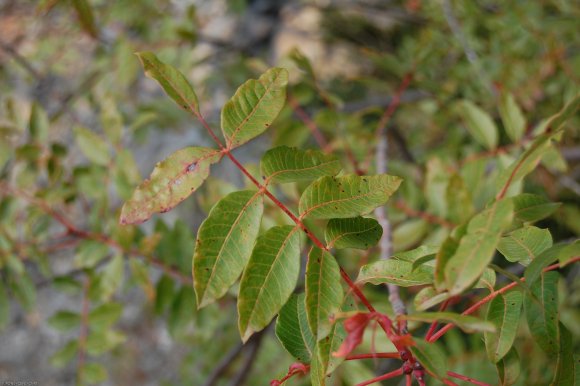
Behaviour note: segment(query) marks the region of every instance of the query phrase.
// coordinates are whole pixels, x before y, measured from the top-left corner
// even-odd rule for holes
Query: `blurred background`
[[[524,147],[543,120],[558,111],[580,88],[579,2],[564,0],[513,1],[329,0],[117,0],[0,0],[0,351],[0,381],[35,381],[44,386],[82,384],[125,385],[262,385],[285,374],[292,359],[277,342],[271,328],[242,348],[235,323],[235,291],[218,303],[197,312],[191,284],[191,262],[196,230],[212,205],[225,194],[248,183],[227,160],[214,167],[210,179],[196,194],[173,210],[135,228],[117,225],[120,205],[160,159],[187,145],[212,146],[199,124],[167,98],[157,84],[145,77],[134,52],[150,50],[185,73],[195,88],[206,120],[218,128],[220,109],[241,83],[274,65],[290,69],[288,105],[268,133],[235,153],[258,175],[257,163],[265,150],[279,144],[309,148],[322,147],[339,155],[348,173],[356,166],[373,174],[374,130],[384,110],[396,94],[401,104],[387,127],[389,170],[407,179],[389,210],[396,252],[420,245],[438,245],[449,232],[448,224],[459,224],[485,205],[493,189],[497,168],[510,164],[519,145]],[[551,150],[524,189],[563,204],[541,226],[550,228],[554,240],[575,240],[580,233],[580,134],[577,116],[558,147]],[[525,132],[515,141],[502,132],[497,149],[485,150],[464,127],[458,102],[468,98],[499,122],[498,97],[510,92],[526,119]],[[484,380],[496,369],[482,362],[486,352],[480,338],[466,337],[455,331],[448,335],[446,343],[456,371]],[[351,385],[374,376],[375,371],[385,371],[389,365],[355,361],[340,368],[333,382],[337,385]],[[562,321],[579,337],[578,285],[571,271],[562,304]],[[543,354],[528,341],[520,342],[528,358],[518,384],[547,384],[540,365]],[[445,193],[452,175],[461,175],[472,200],[464,206],[455,195]],[[372,260],[375,254],[337,257],[353,275],[361,259]],[[301,186],[290,186],[277,192],[291,203],[297,199]],[[286,220],[270,207],[262,227]],[[426,212],[443,221],[429,221]],[[385,299],[379,288],[372,296]],[[308,384],[298,378],[289,385]],[[408,87],[396,93],[406,79]]]

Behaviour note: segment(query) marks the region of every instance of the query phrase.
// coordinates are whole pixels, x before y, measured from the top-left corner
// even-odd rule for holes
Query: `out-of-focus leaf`
[[[29,126],[30,134],[32,138],[39,143],[43,145],[47,145],[49,126],[49,120],[46,111],[37,103],[33,103],[31,111]]]
[[[466,289],[478,279],[492,259],[502,231],[511,224],[513,212],[513,206],[510,200],[501,200],[494,203],[488,208],[471,219],[467,227],[467,234],[462,237],[456,250],[445,266],[445,278],[446,286],[451,295],[457,295]]]
[[[315,338],[310,329],[307,319],[305,305],[305,297],[303,293],[298,295],[292,295],[288,301],[280,311],[276,324],[276,335],[286,350],[300,362],[308,364],[311,360],[312,356],[316,354],[315,350],[316,346]]]
[[[105,166],[109,164],[111,158],[109,146],[101,137],[92,131],[82,126],[77,126],[74,130],[76,141],[80,149],[87,159],[96,164]]]
[[[194,285],[197,299],[198,307],[201,308],[222,297],[239,276],[250,257],[260,227],[260,223],[263,211],[263,198],[260,192],[246,190],[231,193],[218,202],[211,210],[208,216],[199,228],[193,260]]]
[[[516,143],[521,139],[525,131],[526,121],[524,116],[511,93],[502,93],[500,100],[499,110],[506,132],[512,141]]]
[[[74,8],[76,12],[81,26],[84,31],[93,38],[96,39],[99,37],[99,32],[96,24],[94,15],[91,7],[88,0],[71,0]]]
[[[66,366],[70,361],[76,357],[78,350],[78,340],[71,340],[66,344],[58,351],[51,356],[49,361],[51,365],[60,368]]]
[[[245,343],[254,332],[260,331],[268,325],[286,302],[294,290],[298,279],[300,267],[300,228],[296,226],[277,226],[271,228],[258,238],[241,280],[237,306],[239,315],[238,324],[241,338]]]
[[[309,254],[306,271],[305,295],[307,316],[309,325],[318,342],[327,336],[331,331],[333,322],[329,319],[339,310],[343,299],[343,291],[341,285],[341,280],[339,267],[333,256],[329,253],[318,248],[313,248]]]
[[[108,328],[119,319],[122,313],[123,309],[122,305],[118,303],[109,302],[101,305],[92,310],[89,314],[89,323],[92,329],[101,330]]]
[[[151,52],[138,52],[136,54],[142,63],[146,75],[158,82],[167,94],[170,97],[183,109],[191,112],[195,114],[199,114],[199,106],[197,97],[192,87],[189,83],[184,75],[178,70],[172,66],[161,61]]]
[[[336,156],[332,155],[328,155],[316,150],[302,150],[285,146],[280,146],[267,151],[262,158],[260,164],[263,177],[269,181],[282,183],[313,180],[325,176],[333,176],[339,173],[342,168],[340,162]]]
[[[512,346],[515,338],[519,323],[522,304],[522,293],[518,291],[511,291],[506,294],[501,294],[493,299],[489,306],[487,313],[486,320],[492,323],[496,328],[496,332],[486,332],[484,335],[488,358],[495,364],[506,355]]]
[[[415,345],[410,347],[412,354],[422,365],[425,369],[440,379],[446,378],[447,364],[447,356],[444,350],[439,346],[438,342],[429,343],[421,339],[414,339]]]
[[[350,248],[363,249],[368,249],[376,245],[382,236],[383,230],[379,223],[375,219],[359,217],[354,218],[332,219],[329,221],[325,230],[325,239],[328,246],[338,249]]]
[[[474,212],[474,209],[471,195],[463,180],[459,174],[454,174],[449,180],[447,187],[446,194],[448,218],[454,223],[462,224],[470,218],[471,218]]]
[[[165,212],[171,209],[181,202],[194,192],[204,181],[208,177],[210,165],[218,161],[221,157],[220,152],[214,149],[195,147],[188,147],[177,151],[156,165],[149,179],[145,180],[134,192],[132,196],[123,206],[120,220],[121,224],[137,224],[145,221],[154,213]]]
[[[569,119],[573,116],[580,107],[580,92],[567,103],[565,107],[553,116],[549,118],[545,126],[549,128],[554,132],[560,130],[563,124]]]
[[[102,298],[108,300],[120,287],[122,283],[124,274],[124,260],[122,255],[117,255],[111,259],[111,260],[105,267],[101,276],[101,282],[100,280]]]
[[[75,312],[69,311],[59,311],[49,318],[47,322],[52,327],[60,331],[64,332],[73,330],[77,328],[80,324],[81,319],[79,314]]]
[[[451,312],[417,312],[409,314],[397,316],[397,320],[417,321],[430,323],[436,321],[448,323],[452,323],[461,329],[466,332],[474,332],[476,331],[491,332],[495,331],[495,326],[491,323],[473,316],[456,314]]]
[[[258,80],[249,80],[239,87],[235,94],[224,106],[221,113],[221,126],[228,148],[235,148],[263,133],[273,122],[284,105],[286,96],[286,88],[288,81],[288,71],[282,68],[272,68],[261,75]]]
[[[164,312],[169,306],[174,298],[175,293],[174,284],[174,280],[166,275],[163,275],[159,280],[156,285],[155,308],[156,314],[160,314]]]
[[[557,286],[559,275],[557,272],[545,272],[541,276],[539,280],[530,285],[531,293],[526,293],[525,300],[525,310],[529,329],[537,344],[550,356],[557,356],[560,349],[560,336],[558,306],[558,295]]]
[[[552,245],[552,237],[549,230],[545,229],[541,229],[533,226],[526,226],[516,230],[501,238],[498,244],[497,248],[505,257],[509,262],[519,262],[520,264],[527,265],[537,256]]]
[[[499,383],[500,386],[510,386],[516,383],[516,382],[519,377],[521,369],[520,361],[519,357],[515,348],[511,348],[509,352],[501,359],[496,363],[496,368],[498,373]]]
[[[523,222],[534,222],[540,220],[549,216],[553,213],[560,207],[561,203],[554,203],[541,196],[527,193],[523,193],[512,198],[514,206],[514,217]]]
[[[355,217],[369,212],[380,205],[384,205],[401,183],[401,178],[388,175],[364,176],[349,175],[341,177],[323,177],[315,181],[305,190],[300,199],[299,205],[301,217],[314,219],[318,218],[322,219]]]
[[[558,257],[559,262],[561,267],[565,266],[571,262],[573,258],[577,258],[580,257],[580,240],[576,240],[574,243],[567,245],[559,252]]]
[[[92,267],[107,256],[109,252],[109,247],[103,243],[93,240],[83,240],[79,245],[76,252],[75,259],[75,265],[81,268],[85,268]]]
[[[103,365],[94,362],[90,362],[85,364],[80,370],[82,379],[87,383],[91,384],[95,384],[103,382],[108,378],[108,374],[106,369]]]
[[[6,326],[9,320],[9,315],[10,309],[8,297],[3,283],[0,279],[0,331]]]
[[[127,340],[124,335],[116,331],[105,329],[107,330],[95,331],[91,331],[87,339],[86,346],[87,352],[91,355],[101,355],[113,349]]]
[[[493,150],[497,147],[498,139],[498,130],[490,115],[470,101],[464,100],[459,103],[460,112],[466,123],[466,126],[469,131],[476,140],[478,142],[489,150]]]

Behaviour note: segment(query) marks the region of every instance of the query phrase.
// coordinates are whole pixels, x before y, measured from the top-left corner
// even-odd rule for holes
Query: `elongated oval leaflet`
[[[295,148],[284,146],[280,146],[267,151],[260,162],[262,174],[268,181],[283,183],[313,180],[323,176],[333,176],[339,173],[342,168],[340,162],[336,156],[324,154],[323,152],[316,150],[302,150]]]
[[[523,297],[521,292],[517,291],[511,291],[506,294],[502,294],[493,299],[488,309],[486,319],[497,327],[495,332],[486,332],[484,336],[488,357],[493,363],[497,363],[501,359],[508,353],[514,341],[519,323]]]
[[[312,357],[317,344],[308,324],[305,306],[305,296],[303,292],[302,294],[292,295],[282,308],[277,319],[275,329],[276,335],[286,350],[299,361],[306,364],[310,363]]]
[[[197,97],[192,87],[189,83],[184,75],[178,70],[172,66],[163,62],[156,57],[156,55],[150,52],[138,52],[136,54],[142,63],[146,75],[158,82],[170,98],[171,97],[181,108],[194,113],[199,113],[199,106]]]
[[[123,206],[120,219],[121,224],[139,224],[150,218],[152,214],[166,212],[174,207],[194,192],[205,180],[209,176],[210,165],[221,159],[221,153],[215,149],[196,147],[188,147],[177,151],[156,165],[150,177],[143,182],[137,187],[132,196]]]
[[[288,81],[288,70],[281,68],[273,68],[262,74],[258,80],[249,80],[239,87],[235,94],[224,106],[221,113],[221,124],[227,147],[231,149],[239,146],[264,132],[272,123],[284,106],[286,95],[286,88]]]
[[[340,269],[334,257],[328,252],[318,248],[313,248],[310,252],[306,269],[306,280],[305,287],[307,316],[310,327],[318,341],[326,337],[330,332],[333,324],[329,318],[340,310],[343,298],[343,292],[341,284]]]
[[[199,309],[222,297],[238,278],[249,259],[258,233],[263,212],[263,198],[261,192],[245,190],[231,193],[219,201],[211,210],[208,216],[199,228],[193,260],[193,268],[194,286]]]
[[[336,219],[330,219],[325,230],[325,239],[329,247],[333,247],[337,249],[351,248],[362,249],[368,249],[376,245],[382,236],[383,230],[377,220],[371,218],[355,217],[356,218]]]
[[[300,227],[289,226],[277,226],[270,229],[258,238],[249,261],[245,269],[241,280],[237,306],[239,315],[238,324],[240,333],[243,341],[247,341],[253,333],[261,330],[267,326],[286,302],[294,290],[298,279],[300,267]]]
[[[529,329],[537,344],[548,354],[552,356],[557,356],[560,348],[559,316],[558,305],[558,291],[557,286],[560,275],[556,272],[546,272],[541,275],[540,279],[530,285],[531,293],[526,293],[524,304],[525,311]]]
[[[511,200],[504,199],[493,203],[490,207],[471,219],[467,227],[467,233],[460,239],[458,247],[445,265],[444,274],[446,287],[452,295],[456,295],[468,288],[480,277],[493,257],[502,232],[511,224],[513,213],[513,206]]]
[[[397,189],[403,180],[399,177],[383,174],[372,176],[362,176],[352,175],[337,177],[323,177],[310,184],[300,198],[299,209],[302,218],[317,218],[322,219],[355,217],[368,213],[377,207],[386,203],[390,197]]]

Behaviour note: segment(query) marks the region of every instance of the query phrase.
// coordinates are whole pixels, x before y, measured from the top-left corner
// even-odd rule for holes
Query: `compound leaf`
[[[271,124],[278,115],[284,105],[286,96],[286,88],[288,81],[288,71],[282,68],[272,68],[262,74],[258,80],[251,79],[240,86],[234,95],[224,106],[221,113],[221,123],[222,131],[226,140],[226,144],[229,149],[239,146],[264,132]]]
[[[351,175],[339,177],[323,177],[310,184],[300,198],[299,206],[301,217],[328,219],[333,218],[344,218],[355,217],[370,212],[375,208],[386,203],[389,198],[399,186],[402,180],[401,178],[384,174],[373,176],[363,176]]]
[[[517,291],[511,291],[506,294],[501,294],[493,299],[487,311],[486,320],[492,323],[496,328],[496,332],[486,332],[484,335],[487,352],[489,359],[495,364],[506,355],[512,347],[516,334],[520,318],[523,297],[521,292]]]
[[[208,177],[211,164],[216,162],[221,158],[221,154],[218,150],[199,147],[188,147],[177,151],[156,165],[150,177],[143,182],[137,187],[132,196],[123,206],[120,219],[121,224],[136,224],[144,222],[155,213],[165,212],[176,206],[196,190]]]
[[[258,233],[263,212],[263,198],[260,192],[246,190],[231,193],[219,201],[211,210],[208,216],[201,225],[198,232],[193,260],[193,266],[194,286],[196,294],[198,307],[203,307],[224,295],[230,286],[236,281],[250,257]]]
[[[246,342],[253,333],[261,330],[269,324],[273,317],[277,314],[293,292],[298,279],[300,267],[300,228],[296,226],[277,226],[270,229],[258,238],[249,261],[245,269],[241,280],[237,306],[239,317],[238,321],[239,329],[243,341]]]
[[[306,270],[306,278],[305,287],[307,316],[310,327],[318,342],[330,333],[333,324],[330,319],[335,313],[339,311],[343,298],[343,291],[341,285],[340,269],[334,258],[330,253],[318,248],[313,248],[309,255]]]
[[[328,246],[338,249],[350,248],[363,249],[368,249],[376,245],[382,236],[383,230],[377,220],[371,218],[355,217],[356,218],[332,219],[329,221],[325,230],[325,239]]]
[[[284,146],[280,146],[267,151],[264,155],[261,161],[261,167],[262,175],[269,181],[283,183],[313,180],[323,176],[333,176],[339,173],[342,168],[337,157],[333,155],[328,155],[316,150],[302,150],[295,148]]]

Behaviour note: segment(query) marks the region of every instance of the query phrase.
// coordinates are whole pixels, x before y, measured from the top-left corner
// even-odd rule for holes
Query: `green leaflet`
[[[547,272],[542,274],[539,280],[530,285],[531,292],[533,297],[528,293],[526,293],[524,304],[529,329],[536,342],[549,356],[557,356],[560,349],[559,345],[560,341],[559,320],[558,307],[558,294],[557,287],[559,276],[558,272]]]
[[[208,177],[211,164],[217,162],[221,157],[221,152],[214,149],[198,147],[188,147],[177,151],[156,165],[149,179],[144,181],[137,187],[132,196],[123,206],[120,219],[121,224],[139,224],[150,218],[153,213],[165,212],[173,208],[196,190],[204,181]]]
[[[270,229],[258,238],[249,261],[245,269],[241,280],[237,306],[239,315],[238,324],[242,339],[245,343],[252,334],[265,328],[286,302],[294,290],[298,279],[300,267],[300,228],[296,226],[277,226]]]
[[[451,295],[457,295],[466,289],[478,279],[492,259],[502,231],[510,225],[512,220],[513,205],[510,200],[501,200],[495,202],[487,209],[472,218],[468,224],[466,233],[460,240],[456,250],[446,263],[444,268],[445,284]]]
[[[268,181],[283,183],[313,180],[323,176],[333,176],[339,173],[342,168],[340,162],[336,156],[324,154],[323,152],[316,150],[302,150],[295,148],[284,146],[279,146],[266,152],[262,158],[260,163],[262,174]]]
[[[341,285],[341,279],[339,266],[331,254],[318,248],[313,247],[310,253],[308,259],[306,270],[305,296],[307,315],[309,325],[313,333],[316,337],[316,341],[319,341],[327,336],[330,332],[333,324],[330,319],[335,313],[339,311],[343,298],[343,291]]]
[[[282,68],[272,68],[261,75],[258,80],[249,80],[239,87],[235,94],[224,106],[221,113],[221,125],[227,148],[231,149],[239,146],[264,132],[271,124],[284,106],[286,95],[286,88],[288,81],[288,71]]]
[[[406,315],[398,315],[396,320],[402,320],[426,322],[429,323],[437,321],[444,323],[452,323],[464,331],[469,333],[479,331],[491,332],[495,331],[495,327],[493,324],[470,315],[462,315],[450,312],[418,312]]]
[[[72,0],[72,5],[75,9],[81,26],[84,31],[94,39],[98,39],[99,33],[91,6],[88,0]]]
[[[574,386],[578,385],[580,373],[576,367],[580,365],[579,359],[577,355],[574,355],[574,338],[571,332],[561,323],[559,324],[560,334],[560,348],[557,359],[556,367],[556,371],[553,379],[551,385],[566,386]]]
[[[515,338],[519,323],[523,297],[521,291],[511,291],[505,294],[501,294],[493,299],[488,308],[487,313],[486,320],[492,323],[496,326],[496,332],[486,332],[484,335],[488,357],[493,363],[497,363],[501,359],[508,353],[512,346]]]
[[[360,270],[356,283],[369,283],[377,285],[387,283],[405,287],[429,284],[433,282],[433,268],[428,266],[422,265],[413,270],[413,264],[409,262],[400,260],[391,259],[387,260],[380,260],[370,264],[364,265]]]
[[[306,364],[310,363],[316,344],[315,338],[308,324],[305,305],[305,296],[303,293],[298,295],[294,294],[290,298],[282,308],[277,319],[275,329],[276,335],[286,350],[300,362]]]
[[[540,277],[544,268],[555,262],[565,249],[566,245],[564,244],[556,244],[543,252],[538,256],[529,264],[524,273],[524,276],[526,280],[526,284],[530,286]]]
[[[263,198],[260,192],[246,190],[234,192],[221,199],[211,210],[208,216],[201,225],[198,232],[193,260],[193,276],[198,308],[202,308],[224,295],[232,284],[236,281],[250,257],[258,233],[263,212]]]
[[[516,382],[519,377],[521,369],[519,356],[515,348],[511,348],[505,356],[496,364],[496,368],[498,373],[499,383],[500,386],[510,386],[516,383]]]
[[[410,347],[412,353],[417,360],[422,364],[425,369],[440,379],[446,378],[447,364],[447,356],[445,352],[441,347],[438,342],[429,343],[421,339],[414,339],[415,345]]]
[[[333,324],[331,329],[328,335],[317,343],[317,351],[321,366],[325,375],[327,376],[333,373],[336,369],[345,359],[345,357],[336,357],[332,354],[337,351],[346,337],[346,333],[342,323],[338,322]]]
[[[557,131],[561,129],[562,125],[575,114],[576,110],[580,109],[580,92],[575,97],[570,100],[563,109],[551,117],[549,119],[546,125],[549,128],[553,131]]]
[[[527,265],[537,256],[546,249],[552,246],[552,237],[548,229],[542,229],[532,226],[526,226],[516,230],[501,238],[497,247],[498,251],[502,253],[509,262],[519,262],[520,264]]]
[[[435,288],[430,286],[422,289],[418,292],[414,299],[414,303],[415,307],[418,311],[423,311],[428,309],[450,298],[447,292],[443,292],[441,293],[437,292]]]
[[[515,218],[523,222],[534,222],[547,217],[556,211],[561,205],[561,203],[554,203],[541,196],[527,193],[522,193],[522,194],[512,197],[512,201],[514,205],[514,218]]]
[[[375,208],[386,203],[389,198],[399,186],[402,180],[400,177],[383,174],[374,176],[363,176],[351,175],[339,177],[323,177],[310,184],[300,198],[299,209],[302,218],[318,218],[322,219],[355,217],[370,212]]]
[[[167,94],[170,97],[182,108],[195,114],[199,114],[199,106],[197,97],[193,89],[183,74],[172,66],[161,61],[152,52],[138,52],[136,54],[142,63],[146,75],[158,82]]]
[[[557,135],[553,133],[545,133],[538,136],[527,150],[506,169],[502,171],[497,179],[496,184],[499,194],[506,191],[509,186],[523,179],[527,175],[535,169],[545,153],[549,150],[552,139]]]
[[[498,130],[491,117],[483,110],[470,101],[464,100],[459,103],[460,112],[466,123],[467,128],[475,139],[489,150],[492,150],[496,148],[498,140]]]
[[[356,218],[336,219],[330,219],[325,230],[325,239],[328,247],[339,249],[349,248],[364,249],[368,249],[376,245],[382,236],[383,230],[377,220],[371,218],[355,217]]]
[[[516,102],[515,99],[511,93],[506,92],[501,95],[499,107],[499,111],[507,134],[514,143],[517,143],[522,137],[525,131],[526,123],[525,117]]]
[[[36,102],[32,104],[29,122],[29,131],[31,138],[35,140],[35,142],[42,144],[46,144],[48,140],[48,133],[50,128],[50,124],[48,116],[45,110]]]

